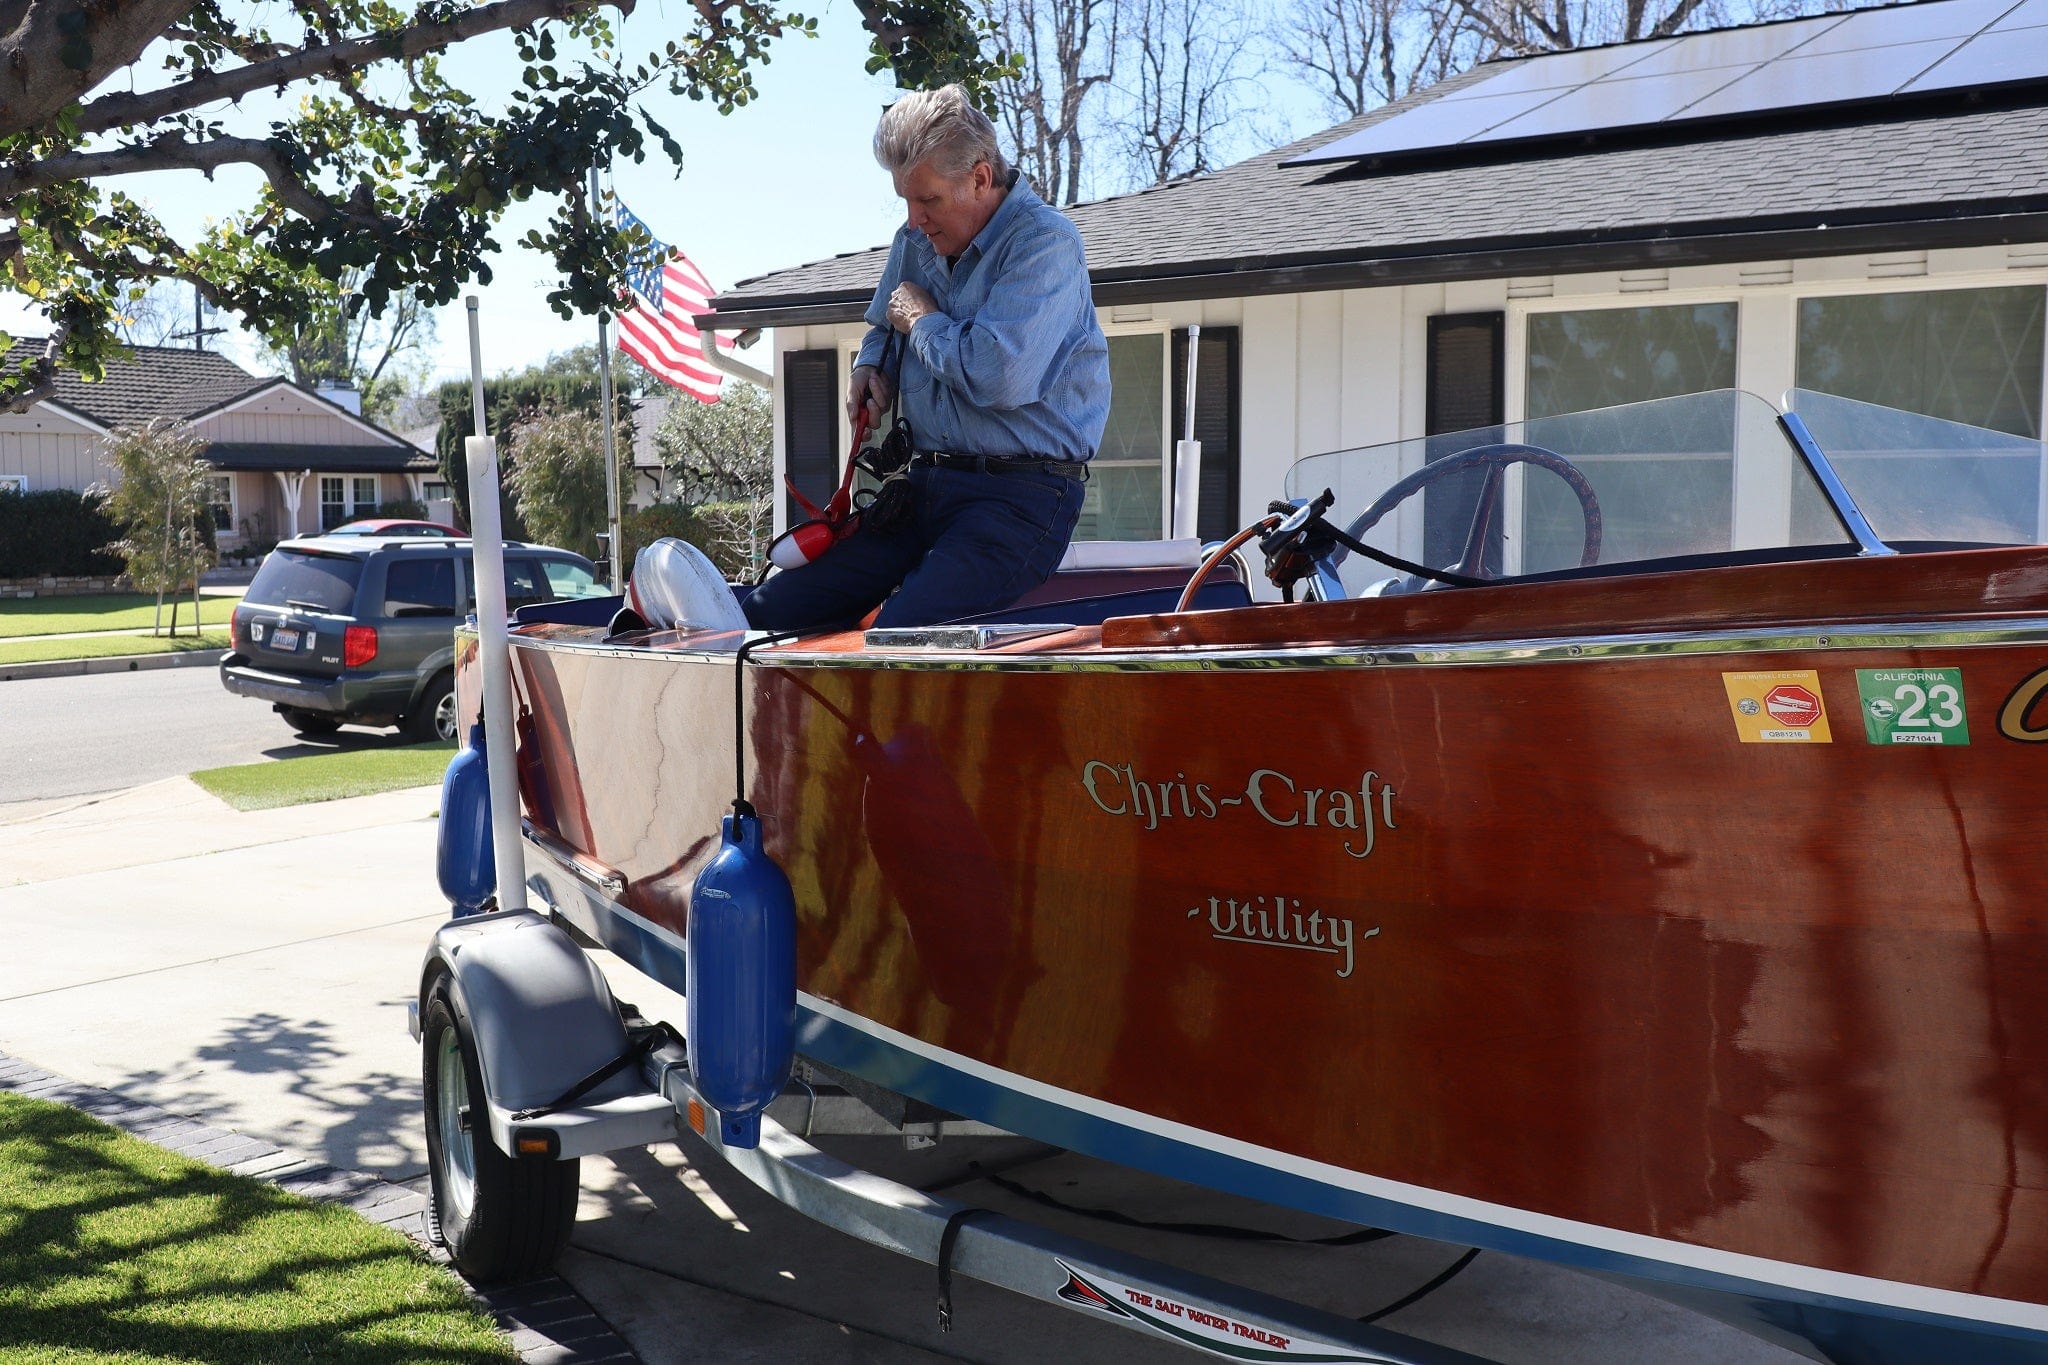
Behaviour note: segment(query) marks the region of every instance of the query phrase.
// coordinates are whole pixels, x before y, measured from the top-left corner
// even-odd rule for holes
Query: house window
[[[2042,434],[2045,292],[2039,285],[1807,298],[1799,302],[1796,365],[1796,388],[2034,440]],[[1851,408],[1812,400],[1800,407],[1862,510],[1881,535],[1891,539],[1952,539],[2030,543],[2041,534],[2038,446],[1985,440],[1982,454],[1925,454],[1928,447],[1952,446],[1954,438],[1901,420],[1874,423]],[[1812,489],[1794,500],[1794,526],[1806,534],[1834,524],[1832,516]]]
[[[207,475],[208,501],[216,535],[231,535],[235,529],[234,478],[228,474]]]
[[[2044,289],[2022,286],[1801,299],[1799,306],[1796,381],[1797,387],[2032,438],[2041,435]]]
[[[1166,491],[1164,477],[1167,337],[1162,333],[1108,336],[1112,404],[1100,450],[1094,459],[1074,540],[1156,540],[1162,535]]]
[[[1738,306],[1729,303],[1532,313],[1528,320],[1525,412],[1529,442],[1551,449],[1543,420],[1574,412],[1735,387]],[[1717,524],[1733,529],[1732,404],[1687,405],[1688,421],[1662,431],[1647,443],[1634,431],[1626,448],[1605,446],[1584,422],[1572,424],[1571,449],[1558,449],[1586,473],[1605,513],[1607,560],[1640,559],[1697,551],[1696,527]],[[1577,564],[1584,531],[1577,499],[1561,480],[1534,473],[1525,476],[1520,563],[1525,573]],[[1689,515],[1672,519],[1667,511],[1682,503]]]
[[[438,480],[425,480],[422,485],[423,500],[428,502],[447,501],[451,499],[450,487],[447,482]]]
[[[322,476],[320,480],[321,524],[323,530],[331,530],[350,521],[374,514],[378,504],[376,478],[372,476]]]
[[[0,473],[0,492],[11,492],[25,494],[28,490],[28,477],[24,474]]]

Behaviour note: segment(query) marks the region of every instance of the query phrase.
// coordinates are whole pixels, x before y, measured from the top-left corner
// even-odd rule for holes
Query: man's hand
[[[869,430],[878,428],[891,399],[891,386],[887,377],[874,365],[858,365],[851,373],[846,408],[849,425],[858,425],[861,408],[866,407]]]
[[[886,312],[887,321],[892,328],[907,335],[919,318],[939,311],[932,296],[917,284],[906,281],[898,284],[890,296]]]

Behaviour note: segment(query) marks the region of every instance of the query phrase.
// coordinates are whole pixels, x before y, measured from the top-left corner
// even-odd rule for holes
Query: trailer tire
[[[472,1281],[491,1283],[522,1279],[548,1271],[567,1242],[576,1214],[580,1161],[508,1156],[496,1146],[483,1113],[484,1091],[476,1048],[467,1024],[456,1009],[446,978],[433,987],[422,1022],[423,1082],[433,1210],[441,1236],[456,1266]]]

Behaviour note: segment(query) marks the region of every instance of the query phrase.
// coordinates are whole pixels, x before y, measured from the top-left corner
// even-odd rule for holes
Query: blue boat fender
[[[761,820],[753,808],[741,800],[723,820],[721,846],[693,884],[687,927],[687,1036],[693,1078],[703,1098],[719,1113],[722,1142],[738,1149],[758,1146],[761,1111],[783,1091],[793,1068],[796,1013],[796,910],[789,879],[764,849]]]
[[[451,761],[443,777],[437,840],[437,877],[442,892],[451,903],[455,917],[478,913],[495,891],[495,869],[488,773],[483,724],[473,724],[466,744]]]

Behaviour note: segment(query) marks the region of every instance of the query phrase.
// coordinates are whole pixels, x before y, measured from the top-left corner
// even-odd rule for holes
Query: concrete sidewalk
[[[0,827],[0,1050],[48,1070],[348,1169],[421,1188],[420,1062],[403,1020],[426,940],[446,914],[433,880],[436,790],[425,789],[263,812],[238,813],[180,778]],[[1157,1340],[968,1281],[957,1284],[955,1331],[937,1331],[933,1268],[859,1243],[787,1210],[689,1140],[584,1161],[581,1218],[560,1271],[647,1362],[928,1361],[1161,1365],[1190,1358]],[[1509,1256],[1487,1253],[1447,1287],[1389,1319],[1385,1325],[1505,1361],[1765,1365],[1794,1356],[1628,1290]],[[1255,1246],[1103,1224],[1074,1214],[1044,1220],[1207,1273],[1358,1314],[1396,1300],[1445,1268],[1458,1249],[1407,1237],[1337,1251],[1282,1243]],[[1329,1225],[1045,1150],[1017,1177],[1076,1206],[1118,1206],[1151,1216],[1323,1233]],[[1018,1155],[1021,1139],[954,1141],[915,1154],[886,1139],[833,1145],[907,1181],[1032,1217],[1029,1205],[978,1177],[970,1162]],[[618,963],[606,962],[620,995],[655,1013],[676,1011],[675,999]]]

